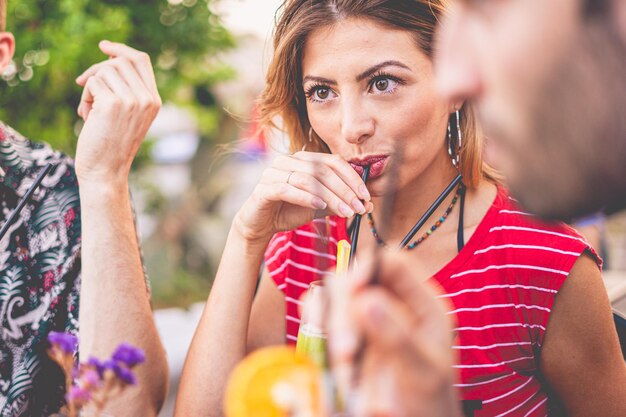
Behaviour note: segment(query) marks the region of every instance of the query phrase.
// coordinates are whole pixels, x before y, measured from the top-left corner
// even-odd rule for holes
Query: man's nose
[[[434,62],[436,88],[441,97],[448,102],[455,103],[475,98],[482,93],[482,84],[476,66],[474,65],[475,59],[472,54],[472,48],[468,43],[467,36],[463,36],[463,31],[461,27],[462,17],[459,13],[452,13],[442,19],[436,39]]]

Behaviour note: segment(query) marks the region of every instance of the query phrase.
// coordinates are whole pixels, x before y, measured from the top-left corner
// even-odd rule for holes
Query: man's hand
[[[85,122],[79,138],[76,156],[76,169],[80,185],[92,183],[99,184],[126,184],[130,167],[142,141],[161,106],[161,100],[158,93],[150,59],[148,55],[122,44],[102,40],[99,47],[110,59],[94,65],[77,78],[76,82],[84,88],[78,112]]]
[[[434,293],[414,271],[420,271],[401,254],[381,254],[379,264],[375,269],[371,262],[364,262],[346,277],[339,277],[332,282],[331,309],[329,328],[329,342],[332,365],[340,390],[351,406],[353,412],[360,416],[452,417],[461,415],[459,402],[452,384],[454,380],[451,324],[444,304],[435,298]],[[375,272],[378,286],[367,286]]]

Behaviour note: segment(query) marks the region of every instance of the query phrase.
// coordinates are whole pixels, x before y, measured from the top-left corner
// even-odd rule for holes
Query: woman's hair
[[[413,32],[417,44],[428,57],[432,57],[434,33],[440,16],[445,10],[447,0],[285,0],[277,12],[276,26],[274,32],[274,54],[268,70],[266,86],[260,98],[259,105],[261,121],[264,126],[271,128],[278,128],[276,120],[281,118],[280,127],[289,135],[291,151],[298,151],[306,144],[309,151],[329,152],[327,146],[314,133],[309,144],[310,125],[307,113],[305,96],[302,86],[302,56],[305,43],[309,34],[315,30],[347,18],[358,18],[367,19],[390,28]],[[483,141],[474,114],[469,105],[465,104],[461,110],[461,126],[464,142],[460,157],[461,163],[460,169],[466,185],[470,187],[476,187],[483,176],[494,178],[493,171],[483,163],[482,154]],[[453,133],[456,125],[453,117]]]

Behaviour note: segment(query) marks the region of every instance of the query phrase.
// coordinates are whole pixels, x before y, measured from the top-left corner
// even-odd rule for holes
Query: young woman
[[[496,183],[481,158],[482,140],[468,104],[442,102],[435,94],[431,57],[433,32],[444,5],[437,0],[289,0],[284,3],[274,38],[275,50],[261,104],[264,121],[269,124],[278,117],[291,140],[292,155],[278,157],[235,218],[210,297],[185,365],[178,400],[177,415],[220,415],[223,387],[233,367],[249,352],[265,345],[295,342],[299,324],[298,299],[311,281],[322,279],[333,264],[337,241],[348,237],[347,230],[355,214],[371,213],[371,224],[361,223],[359,251],[365,251],[377,245],[396,246],[419,218],[460,172],[463,180],[406,248],[420,275],[430,276],[441,286],[452,306],[456,336],[453,347],[459,356],[457,385],[463,399],[483,401],[475,416],[533,416],[556,415],[564,409],[572,415],[612,415],[623,391],[613,383],[624,381],[624,368],[599,270],[600,261],[583,239],[564,225],[545,226],[519,210],[503,188]],[[383,236],[377,233],[383,199],[390,190],[397,190]],[[265,255],[265,269],[255,298],[257,276]],[[359,177],[366,164],[372,168],[366,185]]]

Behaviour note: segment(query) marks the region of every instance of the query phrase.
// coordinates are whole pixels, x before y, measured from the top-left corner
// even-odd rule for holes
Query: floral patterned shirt
[[[29,416],[46,416],[59,410],[63,397],[63,374],[46,356],[47,336],[50,331],[65,331],[76,334],[78,330],[78,307],[80,276],[80,214],[78,184],[71,160],[44,144],[31,142],[0,122],[0,227],[4,223],[45,165],[50,162],[55,164],[0,242],[0,417]]]

